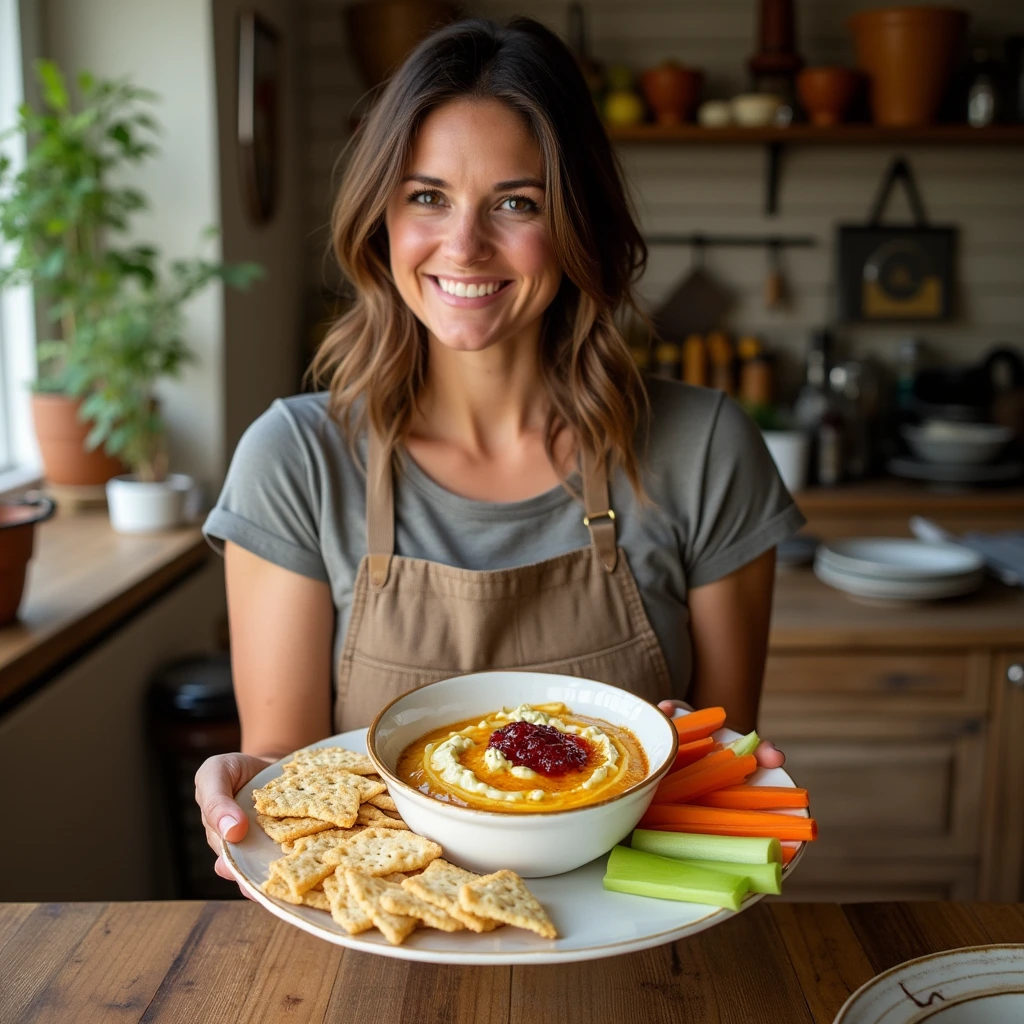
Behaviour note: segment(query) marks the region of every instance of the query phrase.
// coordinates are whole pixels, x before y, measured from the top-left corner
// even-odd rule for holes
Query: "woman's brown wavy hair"
[[[568,426],[577,442],[624,471],[636,493],[643,497],[636,439],[646,435],[649,407],[644,384],[614,317],[625,306],[637,311],[631,287],[646,263],[647,249],[630,213],[618,165],[583,78],[570,51],[555,34],[532,19],[516,18],[503,28],[484,18],[456,22],[425,39],[391,78],[355,134],[331,219],[333,251],[355,295],[353,304],[329,329],[309,368],[314,384],[330,387],[329,409],[351,439],[370,422],[392,454],[408,432],[416,398],[425,378],[427,353],[425,329],[401,299],[390,270],[385,214],[390,197],[400,183],[415,133],[429,112],[450,100],[467,97],[497,99],[521,114],[541,149],[546,181],[546,213],[553,248],[563,272],[562,286],[545,314],[541,340],[541,368],[551,404],[545,435],[549,459],[559,430]]]

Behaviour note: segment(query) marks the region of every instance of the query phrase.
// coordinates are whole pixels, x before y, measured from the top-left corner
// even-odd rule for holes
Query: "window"
[[[35,321],[32,292],[29,287],[6,288],[0,294],[0,491],[16,487],[39,477],[39,459],[31,420],[30,385],[35,376]],[[32,6],[19,4],[18,0],[0,0],[0,134],[14,123],[18,106],[24,99],[22,40],[19,8]],[[4,153],[12,160],[15,172],[24,156],[24,141],[15,135],[2,143]]]

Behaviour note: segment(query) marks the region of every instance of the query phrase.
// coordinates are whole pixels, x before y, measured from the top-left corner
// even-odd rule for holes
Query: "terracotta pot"
[[[804,107],[812,124],[819,126],[832,126],[842,122],[863,84],[863,75],[857,71],[841,67],[823,67],[805,68],[797,77],[797,89],[800,102]]]
[[[934,123],[951,73],[958,48],[967,33],[968,14],[960,10],[932,7],[914,7],[860,12],[848,19],[847,25],[853,35],[858,65],[869,76],[873,122],[882,126],[907,127]]]
[[[52,499],[40,498],[33,501],[19,500],[0,501],[0,626],[15,620],[23,594],[27,567],[33,551],[35,525],[53,516],[56,506]]]
[[[62,486],[97,486],[126,471],[126,467],[118,460],[107,455],[101,448],[91,451],[85,450],[85,442],[92,425],[77,418],[81,401],[60,394],[36,393],[32,395],[32,414],[46,479],[50,483]]]
[[[458,5],[442,0],[364,0],[346,7],[345,17],[355,59],[362,75],[371,88],[381,83],[396,70],[416,45],[434,30],[456,19],[458,15]]]
[[[670,125],[691,121],[699,100],[703,79],[702,72],[684,67],[673,61],[667,61],[657,67],[649,69],[641,74],[641,84],[644,96],[659,124]]]

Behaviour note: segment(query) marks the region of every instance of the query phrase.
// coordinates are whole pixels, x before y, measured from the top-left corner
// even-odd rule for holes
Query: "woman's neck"
[[[471,457],[487,458],[519,444],[528,436],[543,436],[550,406],[542,378],[539,359],[539,339],[533,345],[520,338],[509,344],[500,343],[476,352],[455,351],[430,337],[427,376],[417,400],[412,433],[425,439],[460,446]]]

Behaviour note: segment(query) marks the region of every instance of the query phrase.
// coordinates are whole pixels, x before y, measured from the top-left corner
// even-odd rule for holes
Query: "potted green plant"
[[[0,236],[12,246],[14,258],[0,269],[0,284],[31,283],[56,335],[40,339],[33,411],[47,478],[51,483],[103,483],[129,469],[124,485],[136,484],[150,495],[156,519],[127,519],[111,511],[115,529],[158,529],[171,523],[173,506],[180,507],[181,480],[168,481],[162,424],[153,386],[162,378],[175,377],[191,356],[183,337],[182,307],[203,288],[218,279],[231,286],[246,287],[261,271],[256,264],[227,265],[198,258],[174,261],[164,274],[156,247],[118,242],[125,237],[132,216],[150,205],[139,189],[111,185],[111,179],[154,153],[158,125],[147,109],[156,94],[123,81],[103,81],[83,72],[77,79],[80,101],[73,104],[63,75],[53,62],[38,61],[35,69],[42,87],[43,111],[22,106],[14,131],[25,135],[27,153],[23,168],[13,176],[8,162],[0,162]],[[49,456],[47,414],[55,403],[70,411],[77,433],[63,448],[103,457],[100,479],[83,479]]]

